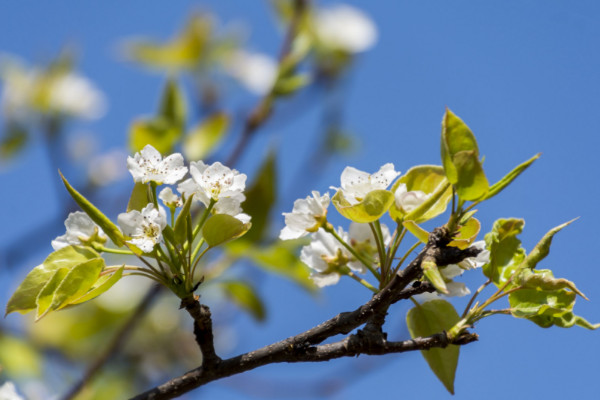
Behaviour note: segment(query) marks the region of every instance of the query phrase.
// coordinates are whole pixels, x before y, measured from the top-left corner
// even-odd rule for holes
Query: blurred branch
[[[121,348],[133,330],[136,325],[143,317],[146,313],[150,305],[160,292],[163,287],[160,285],[153,285],[138,305],[129,318],[121,328],[114,336],[106,349],[88,368],[82,377],[62,398],[62,400],[71,400],[94,378],[108,360],[114,356]]]
[[[272,107],[273,97],[273,93],[269,92],[263,96],[259,102],[248,115],[244,123],[243,130],[241,135],[225,165],[233,166],[238,162],[243,150],[260,126],[262,126],[269,116]],[[279,58],[279,66],[285,61],[291,50],[293,42],[297,35],[300,21],[308,5],[308,0],[294,0],[294,13],[281,48]]]
[[[445,347],[450,344],[465,345],[478,339],[477,335],[468,333],[459,336],[452,340],[443,332],[424,338],[419,338],[398,342],[389,342],[381,331],[365,329],[334,343],[319,345],[324,341],[338,334],[345,334],[374,319],[376,324],[383,323],[380,316],[385,315],[390,305],[400,300],[405,299],[421,291],[429,291],[428,285],[417,285],[407,288],[410,283],[422,276],[421,262],[425,257],[433,258],[438,266],[457,263],[478,253],[478,249],[470,248],[463,250],[453,247],[446,247],[450,240],[450,234],[446,228],[436,228],[431,235],[427,244],[412,262],[395,276],[388,285],[375,295],[365,304],[353,311],[342,313],[305,332],[251,352],[218,362],[204,365],[149,391],[133,398],[137,400],[146,399],[170,399],[210,382],[233,375],[242,373],[264,365],[285,362],[315,362],[326,361],[337,358],[355,356],[360,354],[377,355],[428,349],[434,347]]]

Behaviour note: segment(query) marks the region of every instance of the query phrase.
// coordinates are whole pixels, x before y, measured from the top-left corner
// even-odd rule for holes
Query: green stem
[[[114,254],[125,255],[134,255],[133,251],[117,249],[107,248],[101,245],[96,244],[92,244],[92,248],[97,251],[102,252]]]
[[[479,287],[469,301],[462,314],[461,318],[465,318],[474,301],[479,294],[490,284],[492,283],[492,279],[488,279],[486,282]]]
[[[391,268],[391,265],[395,257],[397,251],[407,231],[404,227],[399,224],[398,225],[397,229],[400,229],[400,234],[396,236],[392,245],[393,246],[390,246],[388,258],[389,262],[389,266],[387,267]],[[396,273],[399,267],[399,266],[394,269],[394,273]]]
[[[195,259],[194,265],[191,271],[190,278],[190,280],[192,280],[196,270],[197,265],[200,260],[206,253],[210,248],[211,247],[206,247],[200,254],[196,260]]]
[[[386,256],[385,248],[385,244],[383,242],[383,236],[379,220],[377,220],[369,224],[373,232],[375,239],[378,251],[379,257],[379,261],[381,273],[384,278],[383,280],[387,281],[388,264]]]
[[[323,226],[323,228],[325,231],[331,234],[358,260],[379,280],[381,279],[381,275],[372,267],[371,263],[367,262],[359,253],[342,239],[335,231],[331,224],[328,223]]]
[[[375,293],[378,293],[378,289],[377,289],[368,282],[362,278],[359,277],[351,271],[350,271],[346,274],[349,276],[353,279],[361,284],[370,290]]]
[[[152,200],[154,205],[157,210],[159,209],[158,200],[156,190],[157,192],[157,183],[153,181],[151,181],[152,196]]]
[[[195,260],[197,255],[200,249],[205,242],[204,238],[201,238],[196,246],[193,251],[191,257],[192,260]]]
[[[206,221],[212,209],[216,203],[217,201],[213,199],[211,199],[209,205],[204,211],[198,224],[194,229],[192,233],[192,240],[194,240]]]
[[[394,268],[394,273],[397,273],[400,268],[404,262],[410,255],[422,242],[418,241],[412,246],[411,246],[400,260],[397,265],[395,269]]]

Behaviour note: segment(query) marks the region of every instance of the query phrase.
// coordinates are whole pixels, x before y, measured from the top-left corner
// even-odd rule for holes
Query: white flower
[[[379,261],[379,257],[376,240],[371,228],[368,223],[360,223],[352,222],[349,227],[349,231],[347,236],[349,244],[360,254],[367,255],[367,259],[372,259],[374,263]],[[388,246],[391,242],[391,237],[389,228],[385,224],[381,224],[382,236],[383,236],[384,246]],[[347,264],[352,269],[364,273],[366,270],[362,262],[354,259]]]
[[[242,209],[239,201],[235,198],[223,198],[216,203],[213,209],[213,213],[218,214],[225,214],[230,215],[241,221],[242,223],[246,224],[252,220],[250,216],[242,212]]]
[[[209,166],[201,161],[190,163],[190,172],[191,178],[179,184],[177,190],[188,197],[194,194],[194,199],[199,201],[208,207],[211,200],[220,201],[226,198],[232,198],[236,200],[240,203],[246,199],[242,192],[245,188],[246,174],[240,174],[237,170],[228,168],[219,162],[216,162]]]
[[[300,260],[307,265],[313,270],[310,276],[316,285],[320,287],[334,284],[339,281],[340,273],[340,269],[346,265],[352,270],[358,273],[364,273],[366,269],[362,264],[356,263],[354,259],[343,245],[331,234],[326,232],[323,228],[319,228],[318,231],[312,234],[312,240],[310,244],[302,248],[300,256]],[[344,241],[349,242],[348,234],[339,226],[337,233]]]
[[[406,213],[410,212],[419,206],[432,195],[419,190],[411,191],[407,191],[406,184],[402,183],[398,185],[398,186],[395,192],[395,201],[396,207]]]
[[[179,196],[174,193],[170,187],[165,187],[167,188],[162,189],[158,196],[163,202],[167,207],[172,208],[181,207],[182,205],[182,200]]]
[[[70,213],[65,222],[66,232],[64,235],[58,237],[50,243],[55,251],[56,250],[71,245],[79,245],[84,244],[92,239],[95,239],[101,242],[105,242],[107,238],[102,229],[92,221],[90,217],[86,213],[79,211]]]
[[[250,91],[258,95],[262,95],[271,90],[275,82],[278,67],[276,61],[270,57],[266,55],[258,53],[253,53],[242,50],[238,50],[231,55],[224,66],[226,71],[233,77],[246,87]]]
[[[462,262],[458,263],[458,266],[464,270],[468,270],[472,269],[479,268],[486,264],[490,262],[490,252],[485,247],[485,240],[479,240],[481,241],[474,242],[471,247],[474,247],[480,250],[477,256],[464,259]]]
[[[357,204],[370,192],[376,190],[385,190],[390,184],[401,172],[395,171],[393,163],[387,163],[380,168],[376,173],[369,174],[352,167],[346,167],[341,175],[341,191],[350,204]],[[337,190],[337,188],[333,187],[331,188]]]
[[[49,102],[51,107],[58,112],[73,116],[94,119],[100,118],[106,112],[106,102],[102,93],[87,79],[74,73],[70,73],[58,77],[53,83],[51,88]]]
[[[304,199],[297,199],[294,203],[293,209],[291,213],[283,213],[286,225],[281,231],[279,236],[281,240],[296,239],[307,235],[308,233],[313,232],[326,220],[327,211],[330,201],[329,193],[325,193],[322,197],[318,191],[312,191],[312,197],[309,196]]]
[[[15,385],[11,382],[6,382],[1,386],[0,387],[0,400],[24,400],[24,398],[19,395],[16,390]]]
[[[351,53],[357,53],[365,51],[374,45],[377,40],[378,33],[375,25],[369,17],[359,9],[344,4],[340,4],[318,10],[315,19],[315,28],[318,39],[327,46]]]
[[[156,244],[162,241],[162,230],[167,226],[166,214],[162,206],[157,210],[151,202],[140,211],[134,210],[127,213],[121,213],[118,217],[118,223],[125,235],[133,239],[126,241],[141,249],[144,252],[151,252]]]
[[[183,156],[179,153],[175,153],[163,159],[160,153],[152,146],[148,144],[139,152],[132,157],[127,157],[127,165],[129,170],[133,177],[135,182],[147,183],[153,181],[159,184],[165,183],[168,184],[173,184],[180,180],[186,174],[188,169],[183,164]]]

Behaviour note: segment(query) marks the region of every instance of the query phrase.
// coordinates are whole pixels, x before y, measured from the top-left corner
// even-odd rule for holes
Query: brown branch
[[[305,332],[259,349],[226,360],[214,362],[202,366],[134,398],[138,400],[145,399],[170,399],[212,381],[251,370],[270,363],[322,361],[361,354],[384,354],[427,349],[431,347],[444,347],[450,344],[466,344],[478,339],[476,335],[468,334],[462,335],[450,342],[445,332],[440,333],[427,338],[421,338],[400,342],[388,342],[381,329],[387,310],[391,304],[416,294],[431,290],[430,284],[415,284],[407,289],[408,284],[420,278],[422,273],[421,262],[426,257],[434,259],[438,267],[459,262],[465,258],[477,255],[478,249],[470,248],[463,250],[446,246],[451,238],[446,228],[436,228],[431,235],[428,242],[416,258],[403,270],[393,277],[390,283],[366,303],[353,311],[342,313]],[[318,345],[325,340],[339,334],[347,334],[369,321],[372,329],[365,329],[338,342],[324,345]],[[198,339],[200,346],[213,346],[211,333],[209,344],[202,343],[202,339]]]
[[[121,328],[114,336],[106,349],[88,368],[82,377],[62,398],[62,400],[68,400],[72,399],[84,388],[87,383],[91,381],[109,359],[117,353],[132,331],[135,326],[146,312],[151,304],[162,288],[162,285],[153,285],[133,312],[129,318]]]
[[[202,364],[203,368],[210,368],[222,361],[221,360],[216,353],[214,346],[214,339],[213,334],[211,313],[209,307],[200,303],[196,297],[192,296],[182,299],[180,308],[185,308],[187,312],[191,315],[194,320],[194,332],[197,344],[198,344],[202,353]]]

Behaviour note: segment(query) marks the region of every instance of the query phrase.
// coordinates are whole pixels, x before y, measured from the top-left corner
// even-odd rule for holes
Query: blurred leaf
[[[432,300],[410,309],[407,315],[407,326],[412,338],[425,337],[448,330],[456,324],[460,318],[452,305],[444,300]],[[445,348],[432,348],[428,350],[422,350],[421,353],[425,358],[431,369],[451,394],[454,394],[454,381],[459,355],[459,346],[454,345],[450,345]]]
[[[525,257],[525,252],[521,245],[521,241],[516,237],[522,232],[525,222],[521,219],[509,218],[511,219],[499,219],[495,221],[491,232],[485,235],[486,248],[490,251],[490,261],[482,267],[484,275],[492,280],[498,286],[504,284],[514,271],[518,267]]]
[[[127,207],[127,212],[134,210],[140,211],[147,205],[152,201],[149,194],[149,185],[137,181],[134,185]]]
[[[208,245],[210,247],[214,247],[244,235],[250,228],[252,224],[250,223],[245,224],[234,217],[226,214],[216,214],[208,219],[202,229],[203,237]]]
[[[5,315],[17,311],[21,313],[26,313],[37,307],[36,299],[46,284],[58,269],[63,268],[69,270],[86,261],[99,257],[98,253],[90,248],[79,246],[66,246],[50,254],[42,264],[36,267],[28,274],[12,296],[7,305]]]
[[[332,198],[332,202],[340,214],[351,221],[362,223],[367,223],[376,221],[386,212],[387,212],[394,201],[394,196],[392,192],[385,190],[374,190],[368,193],[362,201],[352,206],[345,198],[341,190],[339,190]]]
[[[248,312],[258,321],[263,321],[266,316],[265,308],[263,303],[256,292],[254,288],[247,283],[239,281],[229,281],[221,283],[221,284],[228,298],[240,307]]]
[[[534,156],[525,162],[519,165],[512,170],[504,177],[502,179],[491,186],[489,191],[483,200],[489,199],[499,193],[511,183],[523,172],[536,160],[542,155],[539,153]]]
[[[26,130],[19,126],[13,124],[9,124],[6,129],[6,133],[0,141],[0,158],[10,159],[18,154],[23,148],[26,144],[28,139],[28,135]]]
[[[222,112],[220,112],[210,116],[193,129],[184,139],[183,148],[183,152],[186,158],[193,161],[199,160],[210,154],[223,138],[229,126],[230,119],[228,115]]]
[[[169,78],[162,93],[159,115],[166,120],[181,130],[185,126],[187,106],[185,97],[176,80],[172,78]]]
[[[148,144],[152,145],[155,148],[162,154],[167,154],[172,153],[175,146],[181,137],[182,129],[163,117],[158,117],[154,118],[147,118],[134,121],[130,128],[129,137],[129,145],[133,153],[140,151]]]
[[[473,218],[468,219],[467,222],[459,227],[458,233],[453,236],[452,241],[447,245],[450,246],[457,247],[463,250],[469,247],[475,240],[480,231],[481,227],[480,223],[477,219],[472,217]]]
[[[0,369],[4,374],[12,377],[31,376],[40,376],[42,367],[42,359],[39,353],[33,349],[31,345],[22,339],[2,333],[0,333]]]
[[[419,209],[407,219],[414,220],[417,224],[431,219],[444,212],[452,196],[452,190],[445,176],[443,167],[434,165],[419,165],[411,168],[393,184],[391,191],[395,193],[398,187],[402,183],[406,185],[407,191],[420,191],[432,195],[423,207],[418,207]],[[404,212],[393,203],[390,209],[390,216],[395,220],[401,220],[405,218]]]
[[[479,151],[475,137],[466,124],[447,108],[442,122],[441,151],[443,165],[447,178],[454,186],[459,197],[463,200],[475,201],[486,195],[489,189],[489,185],[479,158]]]
[[[246,191],[246,199],[243,204],[244,212],[248,214],[252,217],[253,228],[244,237],[244,241],[257,242],[261,240],[268,225],[270,212],[272,207],[276,200],[277,194],[277,178],[276,174],[277,170],[276,166],[275,153],[271,151],[264,161],[254,180],[251,185]]]
[[[312,80],[310,75],[304,73],[300,74],[296,74],[288,77],[282,77],[277,80],[273,88],[273,94],[276,96],[288,96],[293,94],[299,90],[310,84]]]
[[[124,240],[123,235],[119,228],[107,217],[89,201],[71,186],[63,175],[59,172],[65,186],[72,197],[80,207],[106,234],[113,242],[116,246],[120,247],[124,245]]]

